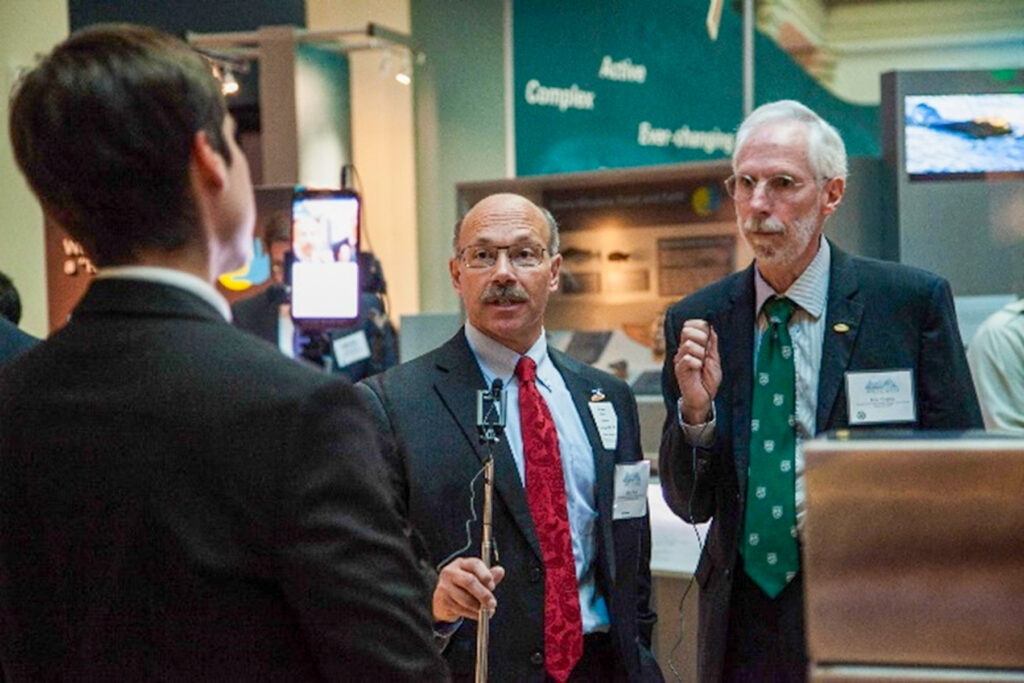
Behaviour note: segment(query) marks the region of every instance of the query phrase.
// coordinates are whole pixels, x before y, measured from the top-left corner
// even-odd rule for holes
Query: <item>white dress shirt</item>
[[[96,275],[96,279],[119,279],[147,281],[176,287],[187,291],[212,305],[229,323],[232,319],[230,306],[225,298],[209,283],[190,273],[175,269],[151,266],[132,265],[128,266],[113,266],[100,269]]]

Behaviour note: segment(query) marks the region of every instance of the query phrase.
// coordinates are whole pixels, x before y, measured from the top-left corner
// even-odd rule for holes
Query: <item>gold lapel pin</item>
[[[601,388],[591,389],[590,402],[597,402],[605,400],[606,397]]]
[[[850,326],[845,323],[842,322],[834,324],[833,329],[836,333],[844,334],[850,331]]]

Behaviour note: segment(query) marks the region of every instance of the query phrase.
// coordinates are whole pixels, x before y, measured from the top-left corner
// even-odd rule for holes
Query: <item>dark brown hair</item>
[[[133,263],[142,249],[174,251],[197,237],[200,231],[189,183],[189,161],[195,133],[204,130],[212,146],[230,163],[230,152],[221,130],[227,109],[210,62],[182,41],[151,28],[131,25],[98,25],[75,32],[21,78],[14,91],[10,109],[10,135],[17,162],[48,215],[82,243],[99,266]]]

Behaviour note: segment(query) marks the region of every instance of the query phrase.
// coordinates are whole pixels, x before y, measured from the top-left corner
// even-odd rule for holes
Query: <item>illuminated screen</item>
[[[905,97],[905,132],[906,172],[913,176],[927,176],[959,174],[1015,173],[1024,172],[1024,94],[959,94],[955,95],[917,95]]]
[[[358,317],[359,287],[358,248],[359,198],[353,195],[334,196],[326,193],[312,196],[297,196],[292,207],[292,244],[291,295],[292,317],[297,320],[349,320]]]

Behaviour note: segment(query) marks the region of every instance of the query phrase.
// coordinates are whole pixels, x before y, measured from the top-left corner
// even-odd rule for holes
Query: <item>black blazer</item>
[[[331,379],[280,356],[274,349],[227,324],[209,304],[182,289],[143,281],[99,280],[92,285],[65,328],[0,372],[0,657],[9,680],[186,681],[443,680],[448,676],[431,638],[427,593],[388,490],[374,430],[349,383]]]
[[[725,647],[730,593],[744,515],[749,451],[755,310],[753,266],[706,287],[672,306],[666,314],[666,360],[662,378],[667,414],[660,451],[660,475],[666,500],[674,512],[690,522],[713,521],[696,573],[700,589],[698,649],[700,681],[720,680]],[[981,416],[959,333],[949,283],[937,276],[911,267],[847,255],[832,243],[830,279],[816,421],[817,433],[848,427],[844,372],[862,370],[912,369],[916,392],[917,423],[902,428],[957,430],[982,427]],[[716,438],[710,450],[698,450],[695,461],[677,423],[676,404],[679,394],[672,363],[685,319],[708,318],[718,333],[723,379],[715,400]],[[849,328],[844,334],[833,327],[842,322]]]
[[[439,563],[467,543],[465,522],[469,516],[469,486],[487,453],[478,441],[475,406],[476,390],[488,388],[462,330],[437,350],[357,384],[384,434],[396,442],[391,471],[393,485],[413,524],[424,536],[434,563]],[[597,581],[609,607],[618,666],[617,680],[661,680],[661,674],[648,649],[655,615],[650,608],[650,534],[648,517],[612,521],[614,464],[642,459],[636,403],[626,383],[549,348],[549,353],[573,396],[594,451],[597,480],[596,502],[599,513]],[[544,681],[543,652],[544,583],[542,557],[523,488],[506,439],[495,447],[495,492],[493,514],[493,534],[506,577],[496,590],[498,608],[490,626],[490,681]],[[444,652],[455,678],[472,678],[475,662],[476,621],[465,620]],[[601,388],[615,407],[620,422],[616,449],[604,449],[587,404],[594,388]],[[465,556],[480,556],[480,526],[474,523],[472,541]],[[478,512],[482,498],[478,487],[476,501]]]

